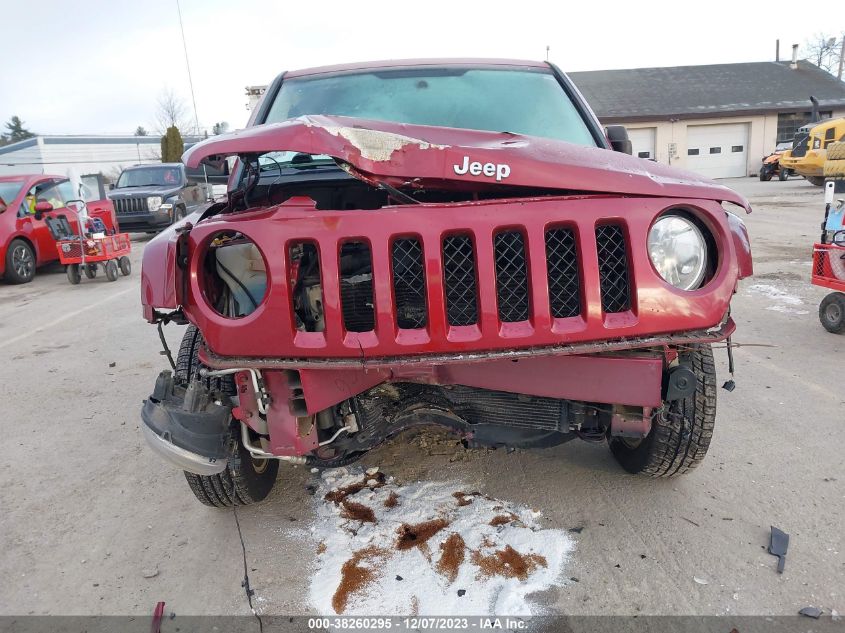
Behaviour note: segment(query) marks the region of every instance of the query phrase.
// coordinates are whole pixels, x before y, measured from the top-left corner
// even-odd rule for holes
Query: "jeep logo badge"
[[[495,181],[500,181],[510,175],[511,171],[510,166],[506,164],[497,164],[489,162],[483,164],[479,162],[470,162],[469,156],[464,156],[462,165],[455,164],[453,167],[456,174],[460,175],[469,174],[475,176],[483,175],[489,177],[495,177]]]

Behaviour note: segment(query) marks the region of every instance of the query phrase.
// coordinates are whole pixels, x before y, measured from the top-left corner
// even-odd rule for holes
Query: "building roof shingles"
[[[567,73],[601,119],[634,120],[723,116],[741,113],[787,111],[810,111],[809,96],[813,95],[819,100],[821,108],[845,106],[845,83],[805,61],[799,61],[796,69],[791,68],[789,62],[763,62],[577,72]]]

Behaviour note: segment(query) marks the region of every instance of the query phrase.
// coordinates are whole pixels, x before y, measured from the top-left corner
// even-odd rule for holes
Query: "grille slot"
[[[529,316],[529,297],[527,265],[525,255],[525,247],[523,235],[518,231],[510,231],[497,233],[494,240],[498,311],[500,322],[515,322],[527,320]]]
[[[394,241],[392,249],[393,287],[394,291],[397,327],[406,329],[421,328],[427,326],[427,313],[426,290],[422,245],[418,239],[412,238],[404,238]]]
[[[545,243],[547,263],[547,275],[551,313],[554,318],[565,318],[580,315],[581,309],[579,271],[578,257],[576,243],[573,230],[558,228],[549,230],[545,233]]]
[[[373,293],[372,259],[369,245],[362,242],[347,242],[342,245],[340,252],[340,279],[341,305],[345,330],[352,332],[366,332],[374,329],[375,320]]]
[[[467,235],[454,235],[444,238],[443,243],[443,262],[447,317],[449,325],[456,326],[463,326],[476,324],[478,320],[477,295],[477,286],[474,257],[474,250],[471,238]]]
[[[603,311],[607,313],[615,313],[627,311],[631,308],[626,242],[623,228],[617,225],[603,225],[597,227],[595,232],[596,236],[600,281],[601,297]]]
[[[116,213],[130,213],[147,212],[147,207],[146,198],[121,198],[112,200]]]

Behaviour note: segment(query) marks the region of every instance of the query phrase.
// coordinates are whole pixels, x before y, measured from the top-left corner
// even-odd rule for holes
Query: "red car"
[[[34,277],[37,267],[59,259],[55,240],[50,224],[54,221],[67,221],[75,233],[79,229],[75,214],[68,210],[65,205],[70,200],[80,199],[80,192],[74,192],[74,188],[69,179],[61,176],[39,174],[30,175],[0,176],[0,276],[7,282],[17,284],[30,282]],[[86,199],[89,215],[101,219],[110,233],[118,229],[112,204],[106,197],[101,179],[97,176],[83,176],[82,181],[82,196]]]
[[[602,128],[572,83],[552,64],[503,60],[420,60],[331,67],[284,73],[272,83],[246,131],[214,137],[191,148],[183,158],[188,168],[237,156],[226,199],[151,240],[143,256],[142,300],[147,321],[190,324],[172,371],[162,372],[142,410],[143,432],[152,447],[183,470],[197,499],[215,507],[264,499],[274,483],[280,461],[323,467],[344,466],[405,429],[435,423],[453,431],[471,445],[531,448],[555,445],[575,438],[607,443],[624,469],[660,478],[687,472],[703,460],[713,433],[716,411],[716,380],[711,344],[729,339],[735,328],[728,309],[739,280],[753,274],[745,224],[725,207],[751,211],[743,196],[702,177],[631,156],[625,128]]]

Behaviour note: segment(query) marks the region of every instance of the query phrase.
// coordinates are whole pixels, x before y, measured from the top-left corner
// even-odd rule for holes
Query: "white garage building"
[[[845,117],[845,83],[805,61],[793,65],[788,62],[766,62],[581,72],[568,73],[604,124],[624,124],[628,129],[635,155],[695,171],[712,178],[740,177],[757,174],[762,158],[774,150],[777,143],[792,140],[795,130],[810,119],[810,95],[818,98],[822,117]]]
[[[40,135],[35,137],[0,147],[0,175],[29,174],[45,173],[58,175],[102,173],[108,177],[116,175],[125,167],[137,164],[160,163],[160,136],[107,136],[85,135]],[[198,141],[201,137],[185,136],[183,140],[186,146]]]

